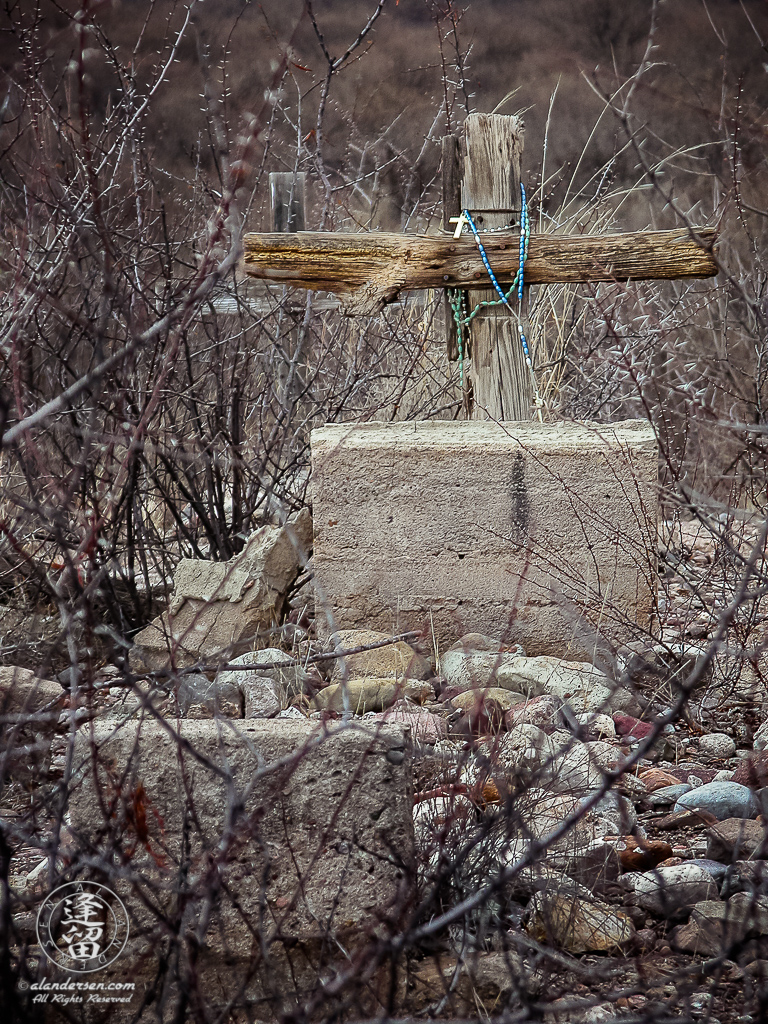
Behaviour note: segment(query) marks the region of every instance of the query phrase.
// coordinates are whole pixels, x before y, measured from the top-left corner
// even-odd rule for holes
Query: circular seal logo
[[[47,958],[59,967],[72,972],[85,973],[103,969],[111,964],[120,956],[127,942],[129,930],[128,914],[122,902],[112,890],[98,883],[87,881],[78,881],[61,886],[47,896],[37,915],[37,935],[40,946]]]

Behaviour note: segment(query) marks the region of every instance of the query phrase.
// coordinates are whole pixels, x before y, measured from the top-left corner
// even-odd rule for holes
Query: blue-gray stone
[[[721,821],[730,818],[753,818],[759,813],[759,808],[750,789],[745,786],[729,781],[707,783],[684,794],[676,802],[674,811],[697,809],[707,811]]]
[[[708,871],[717,882],[721,881],[729,870],[728,866],[717,861],[707,858],[697,858],[685,862],[687,863],[701,867]]]
[[[692,786],[687,782],[661,788],[649,794],[647,798],[651,807],[661,807],[674,804],[681,796],[692,790]]]

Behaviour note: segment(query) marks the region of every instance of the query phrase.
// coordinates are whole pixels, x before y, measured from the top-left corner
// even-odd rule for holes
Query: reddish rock
[[[639,774],[640,780],[645,784],[647,792],[651,793],[663,788],[676,785],[683,781],[688,780],[679,778],[671,772],[658,768],[651,768]]]
[[[714,815],[702,809],[691,809],[674,812],[661,819],[655,823],[656,828],[664,830],[670,830],[684,827],[697,825],[702,827],[715,824],[718,820]]]
[[[653,728],[652,724],[641,721],[633,716],[620,713],[613,714],[613,719],[617,732],[620,736],[639,740],[644,738],[651,732]]]
[[[633,836],[626,836],[625,840],[626,848],[619,851],[620,862],[623,871],[644,871],[651,870],[662,862],[673,856],[673,850],[670,844],[661,840],[638,842]]]
[[[768,786],[768,751],[760,751],[753,754],[738,765],[730,781],[756,789]]]

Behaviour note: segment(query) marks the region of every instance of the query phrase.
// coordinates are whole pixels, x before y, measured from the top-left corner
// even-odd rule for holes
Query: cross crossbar
[[[244,236],[243,268],[249,276],[302,288],[348,294],[347,311],[369,316],[397,298],[401,291],[442,287],[469,288],[485,283],[487,274],[473,239],[377,232],[365,233],[299,232],[289,235],[278,233],[249,233]],[[714,255],[716,233],[714,228],[701,228],[594,235],[531,235],[525,271],[526,284],[540,284],[713,277],[719,271]],[[519,264],[519,234],[513,231],[488,233],[482,240],[499,282],[508,284],[513,280]]]

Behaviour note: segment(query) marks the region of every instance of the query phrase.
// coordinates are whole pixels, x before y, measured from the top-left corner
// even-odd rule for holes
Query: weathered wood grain
[[[520,227],[521,200],[520,187],[521,162],[524,140],[524,125],[520,117],[495,114],[476,113],[467,117],[463,126],[463,151],[462,208],[471,211],[479,229],[495,230],[507,227]],[[471,418],[515,421],[531,419],[533,407],[533,386],[520,341],[520,322],[503,306],[483,306],[469,327],[471,361],[468,365],[468,395],[465,403]],[[498,299],[486,272],[480,278],[485,287],[468,289],[468,307]],[[529,290],[525,287],[523,297],[523,309],[527,308]]]
[[[364,233],[298,232],[293,234],[251,233],[244,236],[243,268],[249,276],[304,288],[350,294],[367,286],[376,294],[381,305],[394,300],[401,291],[447,286],[467,288],[484,281],[487,276],[473,240],[465,237],[405,235],[393,233]],[[716,236],[714,228],[696,227],[697,242],[686,229],[586,236],[531,235],[525,278],[531,284],[715,277],[718,268],[712,252]],[[511,283],[518,266],[518,234],[512,231],[490,234],[483,240],[490,261],[500,282]]]

